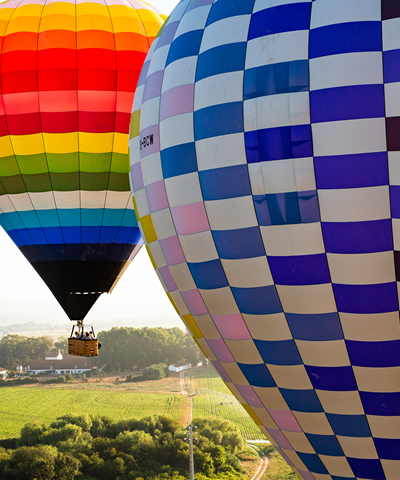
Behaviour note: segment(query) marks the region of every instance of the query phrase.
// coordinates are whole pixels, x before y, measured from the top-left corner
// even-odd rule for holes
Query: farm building
[[[178,362],[168,367],[169,371],[174,372],[178,372],[191,368],[191,363],[183,362]]]
[[[7,377],[7,370],[3,368],[0,368],[0,378],[3,379]]]
[[[92,364],[89,358],[70,355],[57,354],[57,352],[49,352],[57,355],[48,359],[48,353],[45,360],[31,360],[30,364],[27,368],[27,371],[37,374],[37,373],[49,371],[55,371],[56,374],[66,374],[64,373],[78,374],[83,373],[92,369]]]
[[[52,351],[47,353],[45,357],[45,360],[61,360],[63,359],[63,355],[61,353],[59,349],[57,353],[57,351]]]

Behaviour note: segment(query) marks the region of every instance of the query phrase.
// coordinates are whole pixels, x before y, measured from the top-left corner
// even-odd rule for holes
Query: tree
[[[54,347],[58,350],[60,350],[62,354],[67,354],[68,352],[68,339],[64,337],[59,337],[57,341],[57,342],[54,343]]]

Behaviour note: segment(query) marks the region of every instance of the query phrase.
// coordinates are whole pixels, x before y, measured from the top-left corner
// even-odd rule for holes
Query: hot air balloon
[[[71,1],[10,0],[0,3],[0,223],[51,290],[71,320],[82,320],[102,292],[110,292],[141,246],[140,234],[130,197],[128,147],[129,121],[136,84],[146,55],[163,20],[151,7],[137,0]]]
[[[183,0],[178,4],[150,49],[137,88],[131,121],[130,160],[135,208],[148,252],[170,300],[218,372],[252,418],[302,479],[400,479],[400,344],[398,283],[400,276],[400,8],[399,1],[283,0]]]

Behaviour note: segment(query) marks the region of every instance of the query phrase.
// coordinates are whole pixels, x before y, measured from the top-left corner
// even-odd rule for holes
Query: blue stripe
[[[362,342],[345,340],[350,360],[352,365],[362,367],[369,367],[373,368],[380,367],[396,367],[400,366],[400,340],[376,342],[368,342],[364,341]]]
[[[289,32],[301,30],[309,30],[311,9],[311,2],[305,3],[298,3],[279,6],[269,8],[256,12],[252,15],[249,29],[248,40],[250,40],[264,36],[284,32]]]
[[[164,178],[168,178],[198,171],[197,170],[197,162],[194,142],[175,146],[162,150],[161,151],[161,159],[163,175]]]
[[[254,339],[254,342],[264,362],[273,365],[302,365],[303,363],[294,340],[270,341],[266,341]]]
[[[221,135],[225,135],[243,132],[243,102],[234,102],[216,105],[201,109],[194,112],[194,133],[196,141]]]
[[[204,201],[225,199],[230,198],[251,195],[251,189],[247,164],[207,170],[199,171],[199,178]]]
[[[366,479],[383,480],[387,479],[382,467],[380,459],[356,458],[346,457],[353,472],[357,479]]]
[[[345,222],[341,223],[337,222],[328,223],[324,222],[321,223],[326,252],[329,253],[347,253],[351,254],[380,252],[393,250],[393,244],[391,219],[361,222]]]
[[[213,230],[212,233],[217,250],[220,258],[225,259],[238,259],[251,258],[265,256],[265,250],[259,227],[249,227],[249,228],[219,231]]]
[[[333,367],[322,367],[305,365],[306,369],[314,388],[319,390],[342,391],[357,391],[357,386],[353,371],[351,366]]]
[[[206,26],[207,26],[220,20],[234,16],[250,14],[252,13],[255,0],[230,0],[228,4],[223,1],[214,2],[211,8],[207,21]]]
[[[398,48],[397,50],[383,51],[383,63],[384,83],[400,82],[400,51]]]
[[[314,341],[326,341],[339,340],[343,339],[343,334],[339,317],[337,312],[331,312],[333,313],[317,314],[295,314],[285,313],[286,318],[293,337],[297,340]]]
[[[279,63],[261,66],[245,70],[244,75],[244,100],[271,95],[308,91],[309,87],[309,64],[307,60],[298,60],[296,61]]]
[[[367,285],[351,285],[333,284],[333,289],[337,306],[339,312],[361,314],[393,312],[398,310],[397,286],[395,281],[390,283]]]
[[[344,456],[342,449],[335,435],[323,435],[306,433],[306,436],[317,454],[321,455],[340,456]]]
[[[310,472],[311,472],[323,475],[329,475],[329,473],[325,466],[322,462],[320,458],[317,454],[305,453],[297,451],[297,454]]]
[[[133,209],[82,209],[62,209],[34,210],[17,212],[13,212],[0,214],[0,222],[4,220],[8,230],[12,229],[37,228],[48,228],[64,226],[81,226],[82,223],[85,226],[119,226],[123,220],[124,226],[131,227],[137,225],[135,214]]]
[[[312,144],[311,125],[306,125],[288,126],[245,132],[245,140],[247,163],[295,158],[312,157],[313,153]]]
[[[347,155],[322,157],[314,157],[314,163],[316,175],[317,189],[334,189],[357,188],[387,185],[389,182],[387,152],[379,152],[377,153],[371,153]]]
[[[340,87],[310,91],[311,123],[327,122],[334,121],[356,119],[385,117],[385,110],[384,91],[383,84],[378,85],[360,85]]]
[[[245,314],[261,315],[266,314],[278,313],[282,312],[282,308],[280,302],[275,286],[269,286],[250,288],[243,288],[231,287],[231,289],[240,311]]]
[[[190,263],[187,264],[192,275],[194,281],[198,289],[212,289],[228,287],[229,284],[220,260],[216,259],[208,262]]]
[[[335,434],[337,435],[351,437],[371,437],[371,433],[369,427],[366,416],[364,415],[345,415],[326,413],[328,419]]]
[[[263,226],[293,224],[308,223],[318,222],[320,218],[318,200],[316,191],[310,191],[306,192],[291,192],[274,194],[260,195],[254,195],[253,200],[259,225]]]
[[[376,447],[379,458],[387,460],[400,460],[400,439],[394,438],[396,439],[390,438],[374,438],[374,442]]]
[[[396,185],[392,185],[388,188],[390,188],[390,192],[391,212],[392,218],[400,218],[400,186]]]
[[[243,71],[245,67],[246,48],[247,46],[246,42],[238,42],[216,47],[201,53],[198,57],[195,82],[197,82],[202,79],[219,74],[237,71]]]
[[[389,416],[400,416],[400,392],[381,392],[377,393],[373,392],[366,392],[360,391],[360,395],[366,415]]]
[[[310,390],[295,390],[279,388],[280,392],[288,405],[290,410],[299,412],[318,413],[323,412],[323,409],[316,393],[314,389]]]
[[[271,387],[276,387],[276,384],[271,374],[265,364],[244,364],[238,363],[239,367],[246,378],[250,385],[258,387],[270,388]]]
[[[325,254],[314,254],[316,255],[294,256],[268,256],[268,260],[270,268],[275,284],[280,285],[304,285],[323,284],[330,283],[330,275],[327,260]]]
[[[166,63],[166,67],[171,63],[182,58],[198,55],[203,34],[203,30],[194,30],[181,35],[174,40],[171,45],[169,50],[167,59]]]
[[[382,51],[382,44],[381,21],[370,21],[368,22],[351,22],[326,26],[310,30],[309,43],[309,59],[325,56],[346,53],[358,52],[377,51]]]

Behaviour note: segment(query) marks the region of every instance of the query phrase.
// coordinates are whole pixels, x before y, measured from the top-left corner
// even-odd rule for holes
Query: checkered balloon
[[[398,280],[400,276],[400,1],[389,0],[181,0],[148,53],[136,92],[130,131],[131,182],[135,206],[146,247],[169,298],[198,343],[235,396],[299,476],[304,479],[400,479],[400,344]]]

